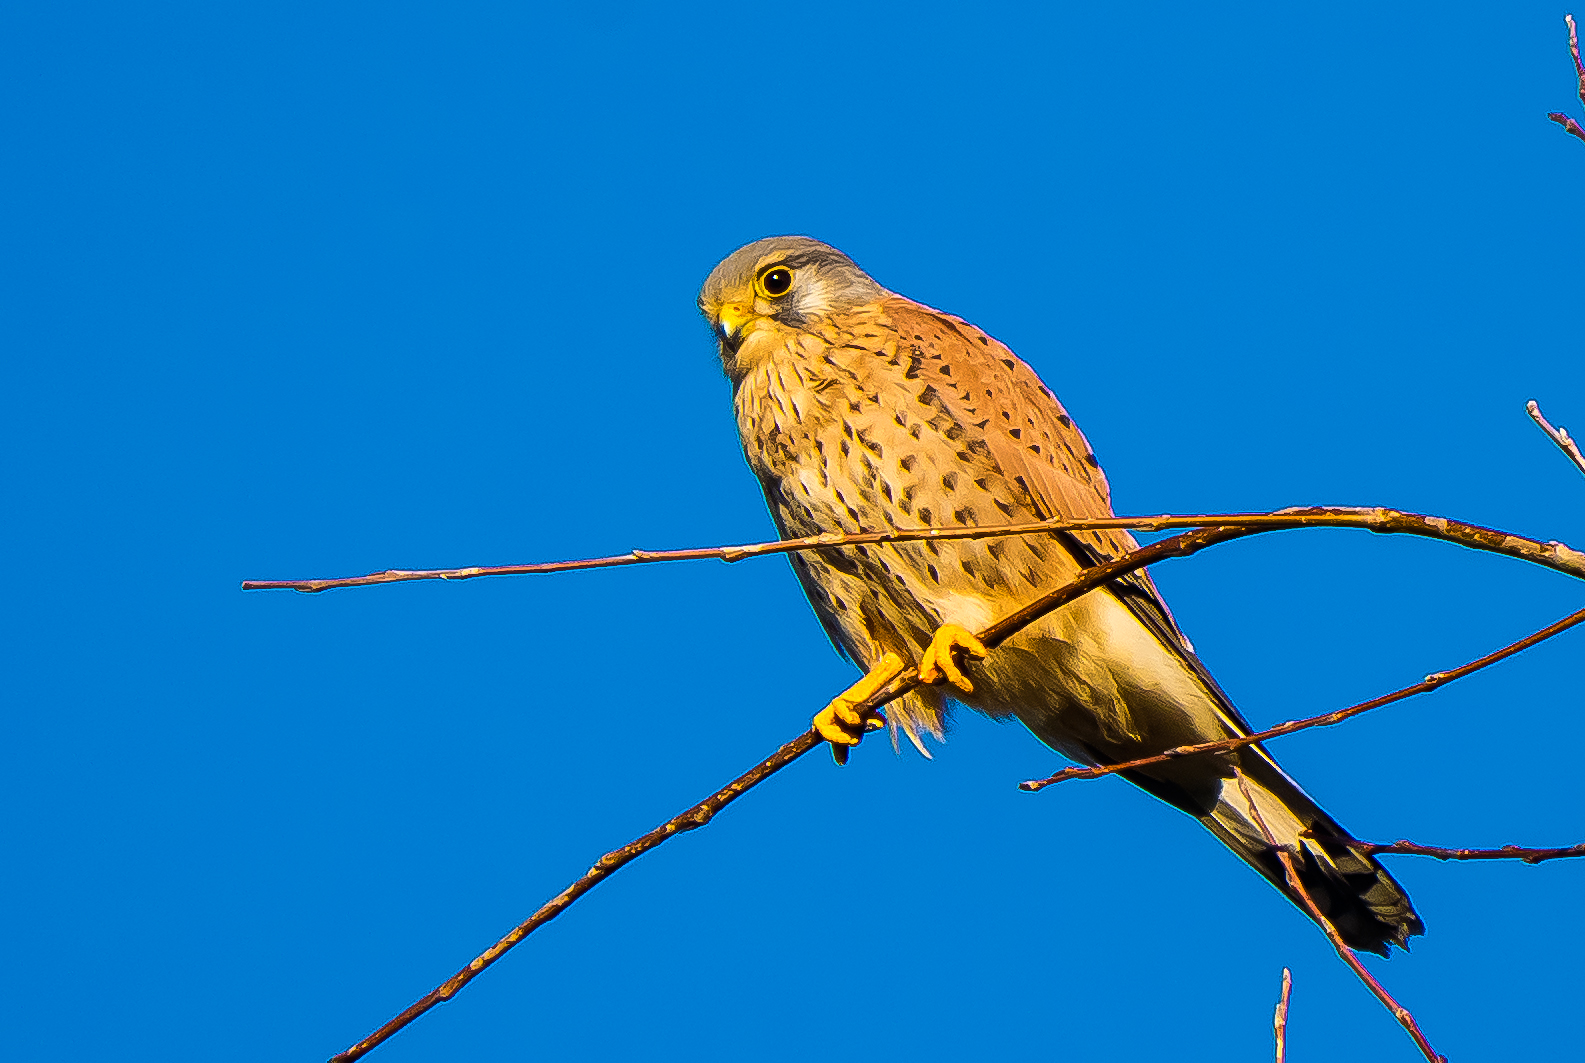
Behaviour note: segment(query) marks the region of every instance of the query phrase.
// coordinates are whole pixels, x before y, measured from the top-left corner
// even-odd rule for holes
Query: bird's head
[[[740,379],[755,361],[755,336],[804,329],[817,319],[870,303],[888,293],[841,251],[808,237],[782,236],[763,239],[738,249],[716,266],[703,285],[697,304],[719,339],[724,367],[734,380]]]

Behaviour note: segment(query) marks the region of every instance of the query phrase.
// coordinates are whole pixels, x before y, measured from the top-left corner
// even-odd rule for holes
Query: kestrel
[[[1112,516],[1108,484],[1084,436],[1032,369],[980,328],[884,289],[842,252],[810,238],[788,236],[751,242],[721,262],[704,283],[698,304],[717,334],[745,453],[783,538],[912,527],[969,526]],[[1199,661],[1145,572],[1124,577],[1051,613],[989,653],[970,634],[1068,581],[1083,568],[1136,548],[1125,531],[1055,532],[1037,535],[831,548],[788,556],[831,641],[869,674],[814,718],[840,762],[866,727],[853,707],[910,661],[931,684],[890,705],[887,722],[925,753],[922,735],[942,736],[948,697],[995,718],[1015,717],[1045,744],[1077,762],[1102,766],[1178,746],[1250,734],[1251,728]],[[1230,753],[1194,756],[1123,773],[1131,782],[1194,818],[1297,904],[1268,837],[1296,857],[1302,884],[1351,947],[1385,954],[1424,929],[1402,888],[1256,744]]]

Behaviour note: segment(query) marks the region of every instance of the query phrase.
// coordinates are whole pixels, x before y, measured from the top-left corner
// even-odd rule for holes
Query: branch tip
[[[1281,991],[1278,1003],[1275,1010],[1273,1019],[1276,1047],[1276,1063],[1286,1063],[1286,1029],[1292,986],[1291,970],[1285,967],[1282,972]]]
[[[1585,456],[1578,444],[1563,427],[1555,426],[1544,416],[1536,400],[1530,400],[1526,405],[1526,411],[1536,424],[1581,472],[1585,474]],[[1582,130],[1582,137],[1585,137],[1585,130]]]
[[[1566,14],[1565,21],[1568,29],[1570,53],[1576,71],[1577,83],[1577,93],[1582,105],[1585,105],[1585,62],[1582,62],[1575,21],[1572,14]],[[1548,118],[1562,127],[1568,133],[1585,142],[1585,129],[1572,118],[1561,112],[1549,112]]]

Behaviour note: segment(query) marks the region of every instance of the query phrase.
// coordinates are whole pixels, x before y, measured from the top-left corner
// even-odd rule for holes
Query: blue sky
[[[1585,545],[1585,484],[1523,414],[1528,398],[1585,436],[1578,311],[1585,148],[1544,119],[1578,107],[1559,6],[1527,3],[1272,5],[866,5],[571,9],[489,4],[35,5],[5,15],[0,403],[6,554],[0,1054],[7,1058],[319,1060],[352,1043],[463,963],[609,850],[700,798],[793,735],[856,673],[832,653],[784,561],[772,559],[300,595],[239,593],[240,579],[548,559],[771,538],[771,524],[736,442],[728,387],[692,301],[715,261],[760,235],[805,232],[843,247],[885,285],[980,324],[1034,364],[1090,436],[1124,513],[1247,510],[1316,503],[1396,505]],[[1189,820],[1116,779],[1018,793],[1062,762],[1019,728],[965,715],[932,763],[868,741],[845,770],[810,756],[698,831],[629,867],[373,1058],[660,1059],[1266,1058],[1281,968],[1294,968],[1293,1058],[1416,1059],[1415,1049],[1297,912]],[[1473,658],[1581,605],[1567,578],[1441,544],[1321,532],[1262,537],[1157,569],[1157,580],[1213,672],[1257,725],[1339,707]],[[1563,844],[1585,839],[1576,752],[1585,741],[1579,630],[1442,692],[1273,747],[1287,768],[1357,835],[1452,845]],[[1452,1059],[1521,1058],[1561,1051],[1580,988],[1580,864],[1451,866],[1401,857],[1391,860],[1429,926],[1410,956],[1371,963]]]

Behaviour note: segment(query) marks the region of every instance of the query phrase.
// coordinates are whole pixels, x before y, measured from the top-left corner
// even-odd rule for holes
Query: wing
[[[1029,366],[1004,345],[969,323],[898,296],[886,301],[885,310],[902,337],[941,355],[942,373],[954,386],[937,389],[945,405],[961,422],[979,428],[992,457],[1007,477],[1027,492],[1026,506],[1042,518],[1062,517],[1078,519],[1112,517],[1109,486],[1089,444],[1060,403]],[[1142,570],[1113,581],[1108,588],[1157,639],[1188,665],[1219,702],[1234,733],[1249,733],[1249,726],[1200,661],[1176,623],[1146,571]],[[1125,529],[1062,532],[1057,536],[1083,567],[1113,559],[1138,547],[1135,539]]]

